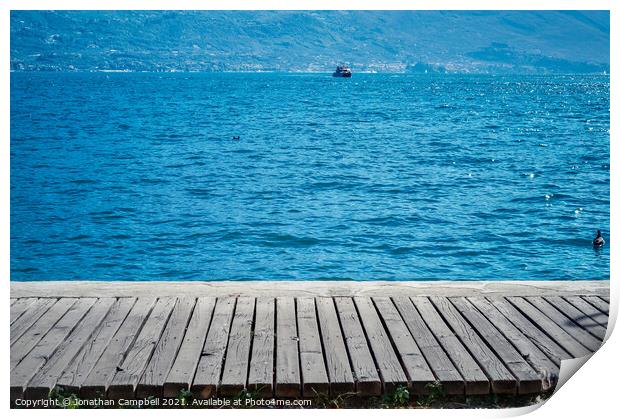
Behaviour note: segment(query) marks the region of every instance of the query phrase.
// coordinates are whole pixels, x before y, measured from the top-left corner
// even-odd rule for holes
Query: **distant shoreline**
[[[17,73],[30,74],[34,73],[55,74],[88,74],[93,73],[116,74],[136,73],[149,74],[288,74],[303,75],[307,74],[318,75],[331,75],[331,71],[251,71],[240,70],[228,71],[164,71],[142,70],[40,70],[17,70],[11,69],[9,73]],[[609,72],[573,73],[549,73],[535,72],[531,73],[523,72],[490,73],[484,72],[457,72],[435,73],[395,72],[361,71],[355,71],[354,75],[362,74],[367,75],[400,75],[423,76],[532,76],[536,77],[549,76],[610,76]]]

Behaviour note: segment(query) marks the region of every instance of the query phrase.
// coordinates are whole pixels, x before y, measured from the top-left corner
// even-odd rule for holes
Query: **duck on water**
[[[595,248],[599,248],[603,246],[605,244],[605,240],[603,238],[600,230],[597,230],[597,235],[593,241],[593,245]]]

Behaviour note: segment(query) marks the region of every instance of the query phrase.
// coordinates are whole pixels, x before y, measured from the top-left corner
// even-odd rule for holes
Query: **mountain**
[[[535,73],[558,72],[603,72],[609,69],[610,16],[608,11],[12,11],[10,18],[11,70],[84,71],[224,71],[228,70],[331,71],[340,61],[350,64],[354,71],[404,71],[424,67],[444,69],[449,72],[524,72]]]

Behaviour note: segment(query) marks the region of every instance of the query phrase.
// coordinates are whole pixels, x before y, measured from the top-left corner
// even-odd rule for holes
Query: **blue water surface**
[[[463,279],[474,280],[527,279],[609,279],[609,78],[605,76],[510,76],[354,74],[351,79],[337,79],[324,74],[70,73],[11,73],[11,280],[340,279],[373,280]],[[591,240],[600,227],[608,244],[600,251],[592,249]]]

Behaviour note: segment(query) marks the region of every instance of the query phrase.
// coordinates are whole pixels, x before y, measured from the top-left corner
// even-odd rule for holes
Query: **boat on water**
[[[337,66],[336,71],[332,74],[334,78],[335,77],[351,77],[352,73],[349,67],[345,65],[341,65]]]

